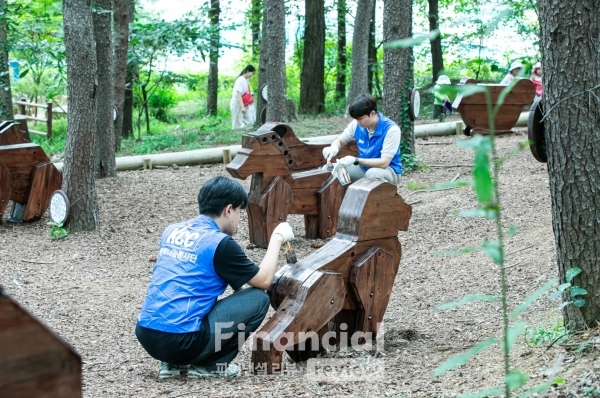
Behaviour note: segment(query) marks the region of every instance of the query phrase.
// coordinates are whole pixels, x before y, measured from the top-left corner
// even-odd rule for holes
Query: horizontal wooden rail
[[[15,102],[19,107],[20,115],[24,115],[27,120],[45,122],[47,131],[46,133],[39,131],[33,130],[29,130],[30,133],[38,135],[46,136],[47,139],[50,139],[52,134],[52,122],[53,106],[52,102],[48,102],[45,104],[41,104],[29,102],[24,98]],[[26,107],[30,107],[46,109],[47,117],[45,118],[27,115],[27,111]]]
[[[16,104],[19,105],[35,107],[47,109],[48,105],[44,104],[33,103],[22,100],[16,101]]]

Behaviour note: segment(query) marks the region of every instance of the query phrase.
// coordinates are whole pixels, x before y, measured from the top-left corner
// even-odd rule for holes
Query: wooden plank
[[[317,191],[318,209],[318,237],[324,239],[334,235],[337,230],[338,216],[344,194],[344,190],[338,178],[330,176],[328,181]]]
[[[292,192],[293,201],[289,213],[290,214],[318,215],[318,206],[317,191],[314,189],[293,189]]]
[[[31,130],[30,128],[29,133],[43,136],[47,136],[47,133],[35,130]]]
[[[18,105],[30,106],[31,107],[44,108],[44,109],[48,107],[47,104],[41,104],[28,102],[23,100],[20,100],[15,102]]]
[[[12,179],[10,173],[8,169],[4,164],[0,164],[0,223],[3,218],[11,195],[11,191]]]
[[[28,222],[34,221],[41,218],[49,206],[51,196],[56,190],[60,189],[62,182],[62,174],[56,168],[53,163],[49,163],[36,165],[33,171],[32,178],[32,182],[28,200],[23,218],[23,221]]]
[[[50,160],[38,144],[17,144],[15,145],[0,146],[0,160],[9,170],[12,179],[11,200],[21,204],[26,204],[29,195],[32,179],[32,175],[35,165],[49,163]]]
[[[32,116],[26,116],[26,119],[29,120],[44,122],[47,122],[47,118],[36,117]]]

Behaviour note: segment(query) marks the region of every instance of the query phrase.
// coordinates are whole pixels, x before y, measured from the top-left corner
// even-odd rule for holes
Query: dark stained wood
[[[40,218],[48,208],[51,195],[56,190],[61,188],[62,176],[39,145],[28,143],[0,146],[0,165],[4,166],[6,170],[0,173],[6,173],[7,169],[10,176],[10,185],[6,188],[6,183],[0,183],[0,198],[5,198],[8,192],[9,200],[27,206],[25,212],[23,221],[27,222],[34,221]]]
[[[6,166],[0,163],[0,222],[3,218],[10,198],[10,188],[12,183],[12,179],[10,173],[10,172]]]
[[[10,121],[5,121],[0,124],[0,146],[18,144],[29,143],[30,139],[26,121],[25,120],[21,123]]]
[[[319,168],[326,163],[321,150],[329,145],[322,144],[309,144],[302,142],[288,125],[276,122],[270,122],[263,125],[256,131],[242,137],[242,147],[232,162],[227,165],[227,171],[235,178],[243,179],[252,176],[248,207],[250,235],[250,242],[263,248],[268,246],[269,232],[272,226],[286,220],[288,214],[305,214],[305,235],[306,239],[327,238],[335,234],[337,221],[337,211],[345,192],[337,180],[333,178],[330,172]],[[269,197],[270,202],[277,204],[283,201],[287,204],[287,197],[278,198],[276,192],[268,193],[275,186],[271,182],[280,177],[291,190],[291,208],[278,211],[275,218],[268,215],[265,209],[265,198]],[[336,159],[345,156],[358,154],[357,145],[353,142],[342,148]],[[287,191],[277,185],[282,193]]]
[[[516,124],[522,110],[523,106],[531,104],[535,96],[535,88],[532,82],[527,79],[519,79],[513,87],[511,91],[507,94],[494,119],[495,133],[504,133],[509,132]],[[477,93],[469,96],[459,96],[454,102],[452,106],[458,110],[464,123],[472,129],[471,134],[489,134],[489,119],[488,114],[487,101],[485,93]],[[485,86],[489,91],[491,97],[492,107],[496,107],[500,94],[507,86],[496,84],[478,84],[481,86]],[[471,79],[463,79],[460,84],[477,84],[475,80]]]
[[[293,360],[305,360],[315,356],[330,346],[348,346],[355,332],[364,332],[361,344],[366,342],[365,338],[375,339],[389,301],[393,284],[401,260],[401,247],[398,238],[398,230],[407,230],[412,210],[397,193],[394,185],[378,180],[362,179],[349,186],[340,208],[337,233],[327,244],[295,264],[289,264],[278,271],[268,292],[271,304],[277,311],[267,323],[257,332],[252,360],[254,367],[266,363],[268,373],[280,368],[284,351],[288,352]],[[322,337],[325,333],[325,326],[331,339],[325,344],[322,339],[315,347],[302,347],[297,344],[307,337],[298,333],[317,332]],[[336,195],[341,188],[332,186],[323,189],[322,201],[330,200],[325,192],[330,191],[330,195]],[[286,343],[276,346],[275,342],[286,333],[292,333]]]
[[[12,299],[2,293],[0,289],[0,395],[4,397],[34,398],[47,398],[62,397],[69,398],[82,397],[82,384],[81,359],[74,349],[53,333]]]

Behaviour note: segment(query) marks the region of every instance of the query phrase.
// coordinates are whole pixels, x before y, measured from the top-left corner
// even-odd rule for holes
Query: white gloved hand
[[[339,150],[340,149],[334,146],[331,146],[323,148],[323,155],[327,162],[329,162],[334,156],[338,154]]]
[[[294,239],[294,234],[292,229],[288,222],[282,222],[275,228],[272,234],[273,235],[278,234],[282,236],[284,242],[290,241],[290,240]]]
[[[349,155],[337,160],[336,167],[337,168],[343,167],[347,167],[353,165],[356,159],[356,157]]]

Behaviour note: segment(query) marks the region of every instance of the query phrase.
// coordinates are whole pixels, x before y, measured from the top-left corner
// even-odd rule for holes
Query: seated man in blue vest
[[[401,131],[397,124],[377,111],[376,100],[370,95],[363,94],[357,97],[349,108],[349,114],[354,120],[346,128],[343,133],[336,138],[329,147],[323,148],[323,155],[328,162],[339,152],[340,148],[353,140],[357,142],[358,152],[358,157],[348,156],[337,160],[336,166],[346,167],[352,183],[361,178],[370,178],[384,180],[394,184],[399,184],[402,167],[400,155],[400,147]]]
[[[137,319],[136,335],[143,348],[153,357],[161,361],[159,378],[178,376],[190,365],[187,374],[188,378],[223,376],[236,376],[239,372],[239,367],[230,364],[249,335],[261,325],[269,307],[269,298],[265,291],[270,285],[276,271],[281,245],[294,237],[292,230],[288,223],[280,223],[273,232],[264,258],[258,266],[251,261],[232,237],[237,228],[242,210],[246,208],[248,201],[247,193],[239,182],[219,175],[207,181],[201,188],[198,195],[199,217],[168,226],[162,235],[157,258],[147,295]],[[218,297],[224,293],[229,284],[235,292],[217,302]],[[252,287],[241,289],[246,283]]]

